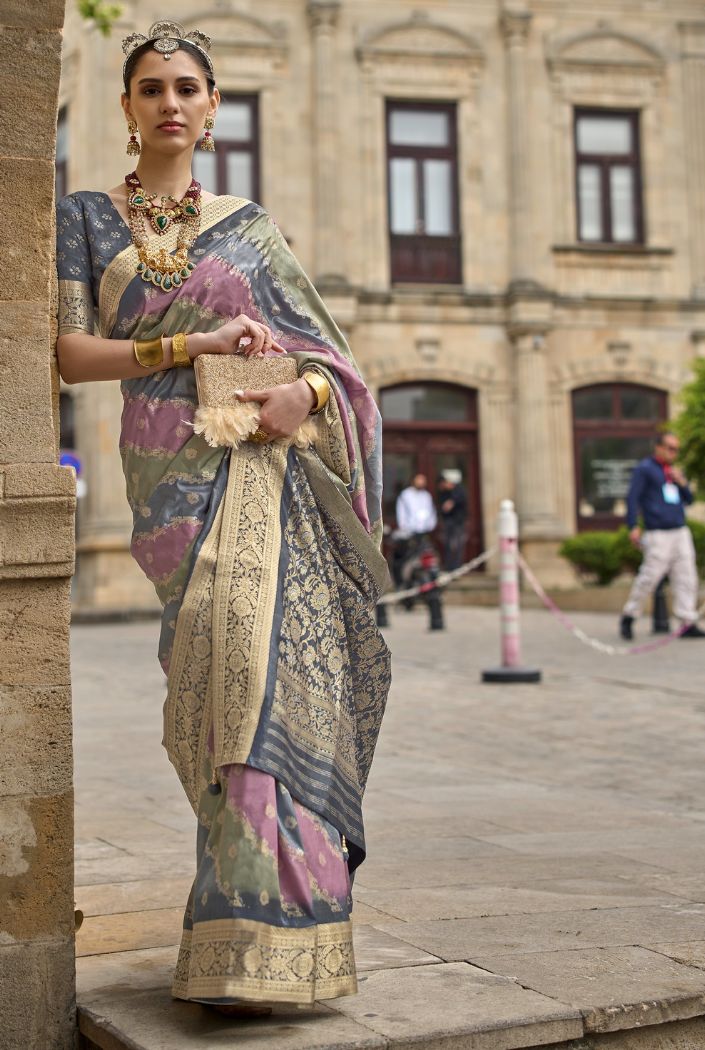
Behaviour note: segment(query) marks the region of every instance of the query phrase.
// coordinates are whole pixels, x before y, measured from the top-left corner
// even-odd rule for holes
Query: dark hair
[[[666,429],[664,429],[657,432],[653,443],[657,446],[662,446],[666,438],[678,438],[674,431]]]
[[[205,76],[211,96],[216,86],[215,78],[203,53],[193,43],[182,39],[179,43],[179,49],[186,51],[200,66]],[[129,97],[130,93],[130,83],[139,59],[150,50],[154,48],[155,40],[149,40],[133,51],[126,60],[123,78],[125,94]]]

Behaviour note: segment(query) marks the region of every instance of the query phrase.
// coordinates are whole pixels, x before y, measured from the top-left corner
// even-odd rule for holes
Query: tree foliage
[[[119,4],[107,3],[102,0],[78,0],[78,10],[83,18],[93,23],[98,30],[106,37],[110,35],[113,25],[122,14],[123,10]]]
[[[695,377],[681,389],[682,410],[671,425],[681,442],[681,452],[679,460],[688,479],[694,482],[701,494],[705,493],[705,358],[694,359],[692,366]]]

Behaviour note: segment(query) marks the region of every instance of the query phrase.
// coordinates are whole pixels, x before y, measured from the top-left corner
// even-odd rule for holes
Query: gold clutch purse
[[[235,392],[248,389],[261,390],[294,382],[298,379],[296,359],[284,355],[275,357],[251,358],[241,355],[202,354],[195,358],[194,365],[199,403],[195,414],[194,432],[203,435],[208,444],[214,447],[225,446],[236,448],[244,441],[249,440],[258,429],[260,402],[239,402]],[[307,447],[312,444],[316,434],[316,418],[311,418],[303,423],[288,441],[300,447]]]

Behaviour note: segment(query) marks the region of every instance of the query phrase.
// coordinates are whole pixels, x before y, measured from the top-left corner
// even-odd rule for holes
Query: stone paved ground
[[[268,1021],[236,1022],[212,1016],[205,1008],[171,1001],[167,989],[194,860],[193,818],[160,745],[163,684],[155,656],[157,624],[76,627],[73,633],[77,786],[76,904],[87,916],[78,937],[79,1001],[84,1009],[84,1027],[99,1046],[168,1050],[272,1046],[275,1050],[422,1045],[497,1050],[553,1044],[592,1032],[611,1032],[705,1015],[705,694],[705,642],[683,641],[642,657],[607,658],[579,645],[541,611],[524,613],[524,655],[545,672],[541,686],[481,685],[480,670],[497,662],[496,611],[454,607],[443,634],[429,634],[423,612],[396,613],[386,634],[395,659],[394,686],[366,801],[369,858],[356,879],[355,923],[361,994],[306,1011],[283,1009]],[[604,640],[614,640],[614,617],[576,615],[578,624]],[[692,1039],[667,1045],[705,1048],[705,1028],[691,1021]],[[109,1042],[123,1032],[133,1042]]]

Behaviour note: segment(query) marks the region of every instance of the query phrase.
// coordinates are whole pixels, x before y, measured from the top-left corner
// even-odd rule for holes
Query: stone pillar
[[[705,21],[680,23],[682,52],[683,106],[685,137],[685,156],[688,180],[688,207],[692,277],[692,295],[698,299],[705,299]]]
[[[509,252],[510,286],[519,287],[532,283],[533,273],[532,261],[537,254],[532,235],[532,199],[530,149],[531,123],[529,78],[527,68],[527,44],[532,18],[531,13],[522,7],[508,6],[502,13],[501,26],[506,48],[508,155],[509,173]]]
[[[550,432],[545,333],[537,329],[519,327],[512,332],[517,393],[516,446],[518,450],[516,478],[517,505],[520,515],[522,534],[525,538],[555,535],[558,526],[556,474]]]
[[[64,0],[45,0],[40,4],[4,3],[0,15],[0,59],[4,73],[5,120],[0,127],[0,189],[4,203],[0,237],[0,604],[0,1010],[0,1042],[4,1050],[69,1050],[74,1046],[73,823],[71,717],[68,632],[70,575],[73,569],[74,481],[72,471],[57,466],[57,378],[53,360],[53,163]]]
[[[568,586],[574,583],[574,577],[567,564],[557,554],[559,544],[567,531],[558,514],[558,451],[552,438],[551,425],[552,408],[549,395],[546,329],[540,325],[525,322],[510,325],[509,333],[512,342],[516,387],[515,476],[517,510],[519,515],[521,544],[525,555],[547,586]]]
[[[307,11],[311,28],[313,52],[313,105],[314,113],[312,146],[314,155],[315,245],[315,279],[318,286],[342,286],[346,284],[340,204],[340,150],[338,130],[340,118],[340,109],[337,86],[340,81],[336,51],[336,31],[342,0],[309,0]]]

